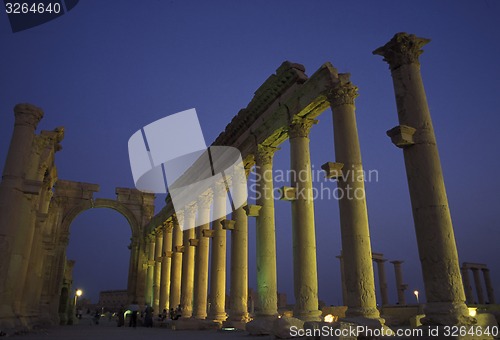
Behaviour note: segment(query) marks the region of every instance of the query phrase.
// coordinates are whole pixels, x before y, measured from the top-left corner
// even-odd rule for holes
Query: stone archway
[[[145,246],[143,241],[144,227],[150,220],[154,212],[154,194],[146,193],[134,189],[124,188],[116,188],[117,199],[108,199],[100,198],[94,199],[93,194],[99,190],[99,185],[95,184],[60,180],[55,184],[54,196],[49,215],[52,221],[49,233],[51,241],[52,254],[51,263],[46,264],[49,274],[44,282],[44,290],[47,304],[54,306],[59,303],[59,295],[64,274],[64,268],[66,261],[66,249],[68,245],[70,225],[78,215],[87,210],[95,208],[108,208],[116,211],[125,217],[131,228],[132,235],[131,239],[129,268],[127,288],[129,300],[144,301],[144,285],[136,284],[145,278],[143,264]],[[54,309],[45,312],[52,314]]]

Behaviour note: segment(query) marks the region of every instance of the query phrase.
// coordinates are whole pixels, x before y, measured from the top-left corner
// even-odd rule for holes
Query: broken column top
[[[418,58],[423,52],[422,47],[431,41],[430,39],[417,37],[413,34],[409,34],[404,32],[401,32],[394,35],[394,36],[388,43],[383,46],[378,48],[371,53],[383,56],[385,61],[389,64],[391,70],[394,70],[405,64],[410,64],[414,63],[419,64]]]
[[[14,106],[15,121],[15,125],[27,125],[31,126],[36,129],[38,124],[43,117],[44,113],[42,109],[34,105],[26,103],[21,103]]]

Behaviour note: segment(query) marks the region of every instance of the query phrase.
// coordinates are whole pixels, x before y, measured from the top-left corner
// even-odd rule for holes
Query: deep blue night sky
[[[496,292],[500,292],[500,269],[497,249],[500,239],[498,211],[500,183],[496,169],[500,168],[498,137],[500,98],[500,42],[500,3],[491,0],[471,1],[358,1],[354,3],[337,1],[152,1],[125,0],[115,1],[82,0],[72,11],[49,23],[18,33],[12,34],[5,12],[0,13],[1,62],[0,67],[0,171],[7,152],[14,120],[12,109],[17,102],[31,102],[46,111],[39,129],[65,126],[66,136],[56,161],[61,179],[98,183],[102,189],[95,197],[114,198],[114,187],[133,187],[128,158],[127,143],[130,136],[141,127],[165,116],[193,107],[197,110],[206,141],[210,144],[238,111],[249,103],[255,90],[286,60],[303,64],[309,76],[328,60],[341,72],[349,72],[360,93],[357,102],[357,117],[364,169],[378,171],[378,181],[367,182],[367,195],[373,251],[384,253],[389,260],[404,260],[404,277],[409,286],[407,301],[414,301],[410,291],[423,289],[402,152],[391,144],[384,132],[398,123],[389,65],[370,52],[387,42],[395,33],[404,31],[432,39],[421,58],[422,73],[437,137],[461,262],[486,262],[491,269]],[[75,284],[95,301],[100,290],[126,288],[130,227],[118,212],[96,209],[79,215],[72,225],[68,257],[77,260],[74,274]],[[328,304],[341,304],[339,268],[340,239],[338,205],[335,200],[318,200],[315,204],[320,298]],[[293,299],[290,207],[288,202],[276,202],[279,289]],[[334,159],[331,110],[326,110],[311,133],[311,151],[314,168]],[[275,159],[275,169],[289,168],[289,147],[286,141]],[[250,227],[250,287],[255,287],[255,240]],[[397,301],[392,264],[387,269],[391,302]]]

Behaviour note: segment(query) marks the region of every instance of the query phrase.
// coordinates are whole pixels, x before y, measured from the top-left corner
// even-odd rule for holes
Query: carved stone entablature
[[[358,96],[358,87],[352,84],[350,80],[350,74],[346,73],[342,74],[339,74],[339,81],[328,91],[327,95],[330,102],[331,107],[334,107],[344,105],[354,105],[355,100]]]
[[[374,50],[372,54],[383,56],[385,61],[389,64],[391,70],[396,69],[403,65],[415,63],[415,64],[419,64],[419,57],[423,52],[422,47],[431,41],[430,39],[422,38],[416,36],[412,34],[402,32],[396,34],[387,44]]]
[[[260,209],[263,207],[259,205],[248,205],[244,207],[243,208],[246,213],[248,217],[255,217],[259,216]]]
[[[307,119],[297,119],[293,120],[289,127],[289,131],[288,129],[290,139],[301,137],[302,138],[307,138],[309,135],[310,130],[312,126],[318,123],[318,120],[310,119],[305,118]]]
[[[400,148],[408,147],[415,144],[413,136],[417,130],[412,127],[404,125],[399,125],[387,131],[386,134],[390,137],[393,144]]]
[[[210,209],[213,199],[213,192],[214,191],[210,190],[205,193],[199,196],[198,199],[197,205],[199,208],[200,209]]]
[[[44,113],[42,109],[35,106],[31,104],[24,103],[22,104],[18,104],[14,107],[15,119],[15,126],[21,125],[19,126],[25,125],[33,127],[35,129],[40,121],[43,117]]]
[[[263,165],[272,164],[273,158],[275,153],[278,149],[278,148],[259,144],[255,153],[255,155],[256,161],[258,165]]]
[[[321,167],[325,172],[326,173],[325,177],[331,179],[338,179],[342,177],[342,169],[344,165],[343,163],[335,162],[328,162],[324,164]]]
[[[235,220],[225,219],[220,222],[220,223],[223,229],[226,230],[234,230]]]

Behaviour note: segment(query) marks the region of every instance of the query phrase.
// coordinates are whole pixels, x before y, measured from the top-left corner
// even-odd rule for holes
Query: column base
[[[379,310],[375,307],[348,307],[345,314],[347,319],[348,318],[357,318],[376,319],[381,319]]]
[[[241,322],[246,322],[244,323],[251,321],[252,319],[248,313],[246,312],[242,313],[238,313],[236,314],[230,313],[228,317],[228,321]]]
[[[256,318],[246,324],[246,331],[251,335],[268,335],[273,334],[273,329],[275,320],[277,320],[279,316],[261,315],[257,315]]]
[[[227,319],[228,315],[224,312],[220,313],[209,314],[206,319],[207,320],[214,322],[223,322]]]
[[[293,317],[294,317],[301,320],[305,322],[312,321],[318,321],[316,322],[322,321],[321,319],[322,311],[318,310],[312,311],[303,312],[305,311],[295,311],[294,309],[293,313]]]
[[[441,325],[445,326],[466,325],[464,326],[476,324],[476,319],[470,316],[466,304],[462,302],[434,302],[425,304],[424,309],[425,317],[421,321],[423,325]]]

